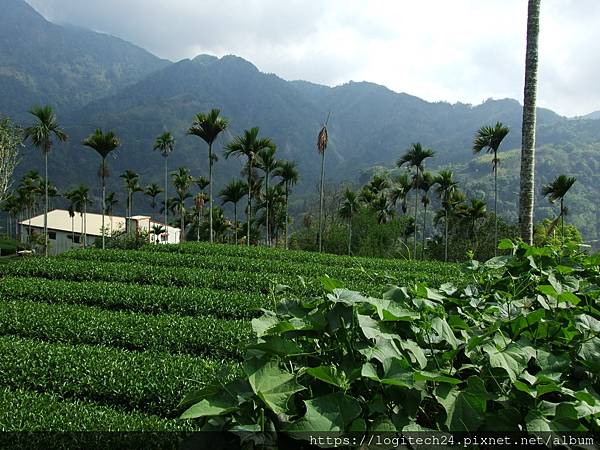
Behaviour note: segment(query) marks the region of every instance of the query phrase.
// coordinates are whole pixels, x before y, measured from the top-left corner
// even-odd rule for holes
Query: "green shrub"
[[[106,432],[143,431],[188,431],[193,429],[192,425],[185,421],[167,420],[154,416],[133,412],[123,412],[106,406],[83,402],[78,400],[64,400],[53,394],[29,392],[21,389],[13,390],[0,388],[0,427],[2,432],[25,432],[29,433],[45,431],[64,432],[75,432],[98,431]]]
[[[181,393],[218,379],[225,380],[239,374],[237,365],[222,361],[202,359],[188,356],[132,352],[99,346],[53,344],[10,336],[0,337],[0,374],[5,388],[30,390],[45,393],[52,393],[68,399],[76,399],[96,402],[111,406],[140,411],[162,417],[172,417],[177,411]]]
[[[340,283],[324,278],[325,296],[282,302],[276,310],[252,321],[258,340],[248,346],[244,369],[245,376],[224,387],[216,385],[187,395],[183,418],[198,418],[203,429],[231,430],[241,425],[268,432],[281,431],[306,440],[311,432],[336,430],[361,432],[374,431],[403,432],[421,430],[476,433],[481,432],[600,432],[600,255],[591,256],[578,252],[576,244],[555,248],[539,248],[503,241],[500,247],[511,254],[494,258],[483,264],[473,261],[469,267],[474,283],[460,290],[450,283],[435,289],[422,284],[414,287],[391,287],[382,298],[368,297],[342,288]]]
[[[227,358],[239,358],[240,348],[250,337],[250,325],[246,322],[200,317],[195,318],[166,315],[150,316],[138,313],[105,311],[92,307],[72,305],[51,305],[26,301],[0,301],[0,334],[44,339],[45,341],[78,344],[103,345],[137,351],[150,351],[197,356],[204,356],[216,359]]]
[[[0,297],[9,300],[28,300],[53,304],[83,304],[109,310],[122,310],[152,314],[160,314],[164,313],[191,316],[209,316],[239,319],[256,317],[259,313],[259,309],[271,305],[272,301],[266,295],[201,288],[183,287],[179,288],[100,281],[79,282],[53,279],[8,277],[0,278]]]

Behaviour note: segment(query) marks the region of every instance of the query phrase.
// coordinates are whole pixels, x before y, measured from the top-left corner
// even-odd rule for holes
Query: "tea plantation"
[[[139,251],[101,250],[78,250],[53,258],[30,258],[0,265],[0,431],[32,430],[105,430],[193,430],[194,423],[177,419],[184,409],[179,404],[185,394],[217,379],[225,382],[240,376],[243,344],[251,335],[250,320],[260,314],[260,308],[270,308],[284,295],[313,295],[322,291],[321,277],[326,275],[341,281],[346,287],[368,295],[380,294],[387,284],[410,285],[424,280],[433,285],[460,280],[459,266],[429,262],[413,262],[345,257],[261,248],[190,243],[171,246],[149,246]]]

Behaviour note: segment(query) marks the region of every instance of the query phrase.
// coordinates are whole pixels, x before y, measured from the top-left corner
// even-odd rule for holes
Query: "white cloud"
[[[371,81],[433,101],[442,100],[478,103],[488,97],[522,99],[527,4],[524,0],[335,0],[87,0],[27,0],[48,18],[59,23],[69,23],[110,33],[131,41],[160,56],[175,60],[207,53],[216,55],[235,54],[250,60],[263,71],[276,73],[287,79],[302,79],[332,85],[350,81]],[[600,94],[595,85],[596,74],[600,66],[600,4],[597,0],[545,0],[542,5],[540,48],[539,104],[566,115],[584,114],[600,108]]]

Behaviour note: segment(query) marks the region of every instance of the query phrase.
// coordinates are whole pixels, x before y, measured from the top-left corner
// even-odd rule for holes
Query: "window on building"
[[[70,235],[69,234],[68,239],[73,240],[73,243],[77,243],[76,244],[80,243],[80,236],[76,235],[74,236]]]
[[[48,233],[48,238],[51,240],[56,240],[57,234],[56,236],[56,232],[50,231]]]

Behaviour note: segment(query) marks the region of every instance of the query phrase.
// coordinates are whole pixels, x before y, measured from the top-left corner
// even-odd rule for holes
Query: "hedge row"
[[[273,261],[285,261],[304,264],[316,264],[333,267],[363,268],[369,270],[395,272],[401,272],[409,268],[416,270],[435,271],[459,274],[459,265],[434,261],[408,261],[404,260],[361,257],[318,253],[295,250],[286,250],[278,248],[220,244],[213,244],[194,242],[189,243],[162,245],[145,245],[142,250],[148,252],[230,256],[254,259],[263,259]]]
[[[172,420],[166,420],[155,416],[134,412],[119,411],[106,406],[74,400],[63,401],[59,396],[52,394],[41,394],[20,389],[12,390],[4,388],[0,390],[0,431],[5,432],[35,432],[46,431],[79,432],[100,431],[105,432],[148,431],[189,431],[194,428],[188,421]]]
[[[340,267],[336,265],[325,265],[313,262],[308,263],[292,261],[259,259],[222,255],[217,253],[206,255],[148,252],[144,251],[100,250],[87,249],[73,251],[63,254],[60,258],[91,261],[141,263],[151,266],[170,267],[184,267],[192,269],[202,269],[246,272],[270,274],[280,274],[301,276],[308,279],[318,278],[326,274],[332,277],[347,283],[361,283],[365,278],[365,273],[359,266],[353,267]],[[369,277],[372,284],[382,285],[389,281],[389,277],[402,279],[401,285],[416,278],[423,272],[423,268],[410,264],[398,264],[393,271],[370,272]]]
[[[257,292],[268,293],[272,283],[293,284],[297,286],[297,278],[289,276],[257,274],[242,272],[230,272],[218,270],[193,270],[182,268],[163,268],[153,267],[142,264],[82,261],[52,258],[29,258],[6,266],[4,271],[5,275],[25,277],[40,277],[50,279],[59,279],[75,281],[104,281],[137,283],[146,285],[199,287],[255,293]]]
[[[260,314],[259,309],[272,306],[272,302],[267,295],[200,288],[184,287],[179,288],[100,281],[81,282],[40,278],[24,278],[8,276],[0,279],[0,297],[9,300],[27,300],[55,304],[81,304],[98,307],[108,310],[125,310],[150,314],[161,314],[165,313],[189,316],[212,316],[222,318],[230,318],[247,319],[255,317]]]
[[[219,379],[225,381],[241,375],[239,365],[223,361],[207,360],[186,356],[151,353],[140,353],[98,346],[53,344],[10,336],[0,337],[0,380],[5,387],[52,393],[65,398],[85,400],[166,417],[176,417],[182,395],[201,386]]]
[[[0,301],[0,334],[43,339],[47,341],[77,344],[102,345],[137,351],[150,351],[216,358],[238,358],[242,356],[240,349],[251,336],[251,328],[249,322],[200,317],[195,318],[166,315],[150,316],[138,313],[105,311],[92,307],[73,305],[54,305],[25,301]]]

